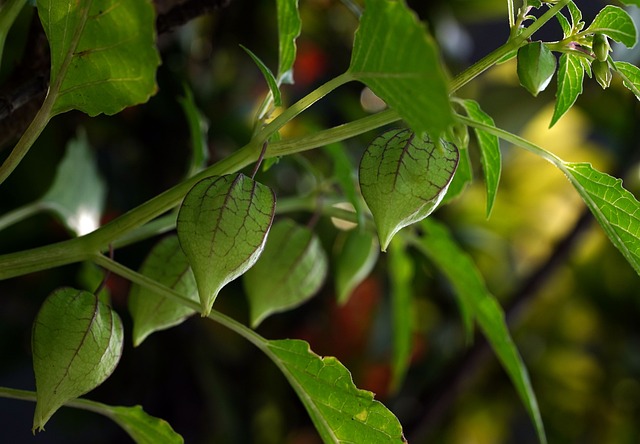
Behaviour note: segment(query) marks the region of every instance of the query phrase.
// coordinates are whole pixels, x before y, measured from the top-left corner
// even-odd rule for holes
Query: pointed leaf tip
[[[52,293],[44,302],[34,322],[32,337],[33,363],[36,381],[37,399],[33,425],[33,430],[43,430],[47,421],[63,404],[90,391],[102,383],[115,369],[122,353],[123,343],[123,327],[119,316],[109,307],[98,300],[96,296],[86,291],[69,288],[62,288]]]
[[[271,189],[240,173],[206,178],[199,182],[187,193],[179,211],[177,222],[177,231],[181,246],[190,263],[196,279],[203,317],[208,315],[219,292],[225,285],[242,275],[256,262],[264,247],[275,212],[275,195]]]
[[[444,196],[453,177],[459,160],[459,154],[456,145],[441,139],[438,144],[427,135],[419,137],[408,129],[395,129],[386,132],[376,138],[368,147],[362,157],[359,169],[359,178],[362,194],[372,213],[378,232],[382,251],[385,251],[392,237],[401,229],[425,218],[436,208]]]

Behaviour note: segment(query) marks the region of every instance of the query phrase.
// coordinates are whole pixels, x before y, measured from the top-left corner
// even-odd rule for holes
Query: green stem
[[[40,201],[35,201],[13,210],[0,216],[0,231],[35,214],[41,211],[45,208]]]
[[[91,400],[81,398],[77,398],[66,402],[63,406],[76,408],[94,412],[110,417],[111,417],[110,406]],[[0,397],[5,398],[36,402],[37,400],[37,396],[36,392],[32,391],[8,388],[6,387],[0,387]]]
[[[564,161],[554,154],[536,145],[521,137],[504,130],[469,118],[458,114],[454,115],[459,122],[474,128],[477,128],[522,148],[548,161],[557,167],[564,171]]]

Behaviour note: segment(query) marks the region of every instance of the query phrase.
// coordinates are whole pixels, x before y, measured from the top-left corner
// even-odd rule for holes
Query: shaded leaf
[[[277,0],[276,4],[277,8],[277,16],[279,40],[279,60],[277,80],[278,84],[285,83],[293,84],[293,77],[292,70],[296,57],[296,40],[300,34],[302,25],[298,9],[298,0]]]
[[[131,288],[128,303],[129,311],[133,319],[133,346],[139,346],[151,333],[178,325],[195,312],[191,309],[178,302],[160,295],[147,288],[134,283]],[[154,246],[141,266],[140,273],[160,283],[197,302],[198,298],[197,286],[187,258],[182,251],[177,236],[172,235],[163,239]]]
[[[438,51],[435,41],[404,1],[375,0],[366,0],[359,27],[356,33],[349,71],[354,78],[364,83],[379,97],[398,113],[417,134],[428,133],[437,139],[454,121],[449,98],[448,81],[441,65]]]
[[[369,274],[375,265],[379,255],[379,245],[372,233],[356,228],[343,234],[344,240],[337,254],[335,269],[335,280],[337,299],[339,304],[345,304],[349,299],[353,291]]]
[[[597,15],[585,32],[594,33],[601,33],[606,35],[616,41],[621,43],[630,48],[635,45],[637,38],[637,33],[635,25],[632,19],[626,11],[619,7],[611,5],[606,5]]]
[[[121,356],[123,344],[123,331],[121,319],[111,308],[101,302],[91,293],[70,288],[62,288],[52,293],[45,301],[39,311],[34,323],[32,338],[33,361],[37,392],[37,402],[34,416],[33,429],[43,430],[46,423],[56,410],[66,402],[74,399],[98,386],[113,372]]]
[[[584,68],[580,59],[583,57],[570,53],[564,53],[560,58],[558,73],[558,85],[556,95],[556,101],[553,115],[549,127],[551,127],[571,108],[583,90]]]
[[[519,49],[517,55],[517,72],[521,85],[530,92],[533,96],[537,96],[540,92],[546,89],[556,69],[556,58],[546,46],[544,43],[538,41],[526,44]]]
[[[321,358],[312,352],[306,342],[298,340],[276,340],[267,342],[266,346],[274,360],[298,395],[308,412],[317,430],[325,443],[405,443],[400,423],[394,415],[382,404],[374,399],[373,393],[358,389],[354,384],[348,370],[334,357]]]
[[[481,156],[481,161],[485,178],[487,197],[486,215],[489,217],[493,207],[497,193],[501,174],[502,162],[499,141],[497,137],[477,128],[473,128],[476,136]],[[462,103],[468,115],[472,120],[486,124],[491,126],[495,126],[493,119],[481,109],[479,104],[475,101],[471,100],[464,100]]]
[[[447,277],[459,300],[465,318],[465,312],[478,321],[479,326],[513,383],[534,424],[541,443],[546,443],[546,437],[537,402],[526,368],[509,333],[502,309],[499,304],[486,288],[483,278],[470,257],[458,247],[444,226],[432,220],[424,220],[421,225],[425,233],[416,246],[438,267],[443,275]]]
[[[391,239],[399,230],[428,216],[437,206],[445,194],[455,172],[459,157],[457,149],[452,143],[441,140],[439,144],[426,135],[422,138],[407,129],[395,129],[386,132],[376,138],[368,147],[362,157],[359,169],[359,178],[362,194],[372,213],[377,228],[382,250],[385,251]]]
[[[281,106],[282,104],[281,94],[279,88],[278,83],[275,77],[269,68],[264,64],[260,58],[247,48],[242,45],[240,45],[243,50],[251,57],[254,62],[258,67],[262,73],[273,97],[273,99],[275,106]]]
[[[78,235],[83,235],[95,230],[99,227],[107,192],[106,185],[99,172],[85,132],[79,131],[77,137],[68,143],[65,155],[57,170],[52,186],[40,200],[43,205],[57,214],[68,228]]]
[[[333,176],[338,182],[347,199],[353,206],[356,212],[359,226],[364,226],[364,214],[360,197],[356,185],[357,178],[355,176],[354,168],[350,159],[346,152],[346,147],[341,143],[336,143],[324,147],[325,153],[326,151],[333,161]]]
[[[640,203],[629,191],[622,187],[622,180],[613,177],[598,171],[587,163],[564,163],[562,169],[581,196],[598,221],[613,244],[618,248],[625,258],[638,274],[640,274]]]
[[[620,0],[621,2],[622,3],[626,5],[634,5],[640,7],[640,0]]]
[[[22,9],[26,3],[26,0],[5,0],[0,6],[0,67],[3,60],[3,51],[7,36],[11,27]]]
[[[188,173],[188,177],[192,176],[203,169],[207,164],[209,156],[207,138],[209,126],[209,122],[205,115],[199,110],[196,104],[191,89],[185,85],[185,96],[178,99],[183,109],[188,124],[191,142],[192,156]]]
[[[328,260],[317,236],[309,228],[298,225],[291,220],[285,219],[274,224],[261,256],[255,264],[243,277],[244,286],[249,300],[251,325],[255,328],[269,315],[296,307],[311,298],[321,287],[326,277],[328,266]]]
[[[60,114],[75,108],[92,116],[102,113],[112,115],[129,106],[145,102],[156,92],[155,73],[160,61],[155,45],[154,10],[152,3],[145,0],[120,1],[116,0],[95,1],[55,0],[38,0],[37,9],[51,48],[51,77],[49,94],[56,98],[50,115]]]
[[[183,438],[173,430],[169,423],[159,418],[154,417],[146,413],[141,406],[123,407],[125,406],[105,406],[106,410],[105,414],[120,425],[131,437],[138,444],[180,444],[184,442]]]
[[[640,100],[640,69],[631,63],[619,61],[615,61],[614,65],[618,74],[622,77],[624,86],[628,88],[635,95],[638,100]]]
[[[392,393],[397,392],[405,378],[408,368],[412,345],[413,318],[412,314],[413,292],[413,279],[416,267],[406,249],[405,244],[396,238],[390,245],[388,262],[393,326],[393,345],[392,372],[390,388]]]
[[[196,279],[203,315],[208,315],[220,290],[228,283],[245,273],[257,260],[264,247],[275,212],[275,196],[271,189],[241,174],[205,178],[197,183],[186,195],[179,211],[177,222],[177,230],[180,243],[191,265]]]

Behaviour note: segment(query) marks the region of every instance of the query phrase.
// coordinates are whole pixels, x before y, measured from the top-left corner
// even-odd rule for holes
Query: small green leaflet
[[[464,313],[468,312],[475,319],[512,381],[535,426],[540,443],[546,444],[546,437],[536,398],[532,388],[527,370],[510,335],[504,319],[504,314],[499,304],[486,288],[484,281],[472,260],[452,239],[446,227],[432,220],[424,220],[421,225],[424,231],[422,238],[414,245],[433,262],[447,278],[454,289]]]
[[[339,304],[345,304],[349,299],[353,291],[370,273],[375,265],[379,255],[379,245],[374,235],[368,231],[356,228],[347,232],[343,232],[336,242],[340,242],[337,254],[334,274],[337,298]]]
[[[611,5],[607,5],[599,12],[585,32],[590,33],[602,33],[630,48],[634,46],[637,40],[637,33],[635,25],[632,19],[626,11],[619,7]]]
[[[583,90],[584,68],[581,59],[584,57],[571,53],[564,53],[560,58],[558,73],[558,83],[554,113],[549,126],[551,128],[573,105]]]
[[[143,411],[141,406],[124,407],[122,406],[104,406],[105,412],[103,413],[121,426],[131,437],[138,444],[180,444],[184,443],[184,439],[177,433],[172,428],[166,421],[152,416]]]
[[[191,89],[185,85],[185,96],[178,99],[179,102],[183,109],[189,128],[192,152],[192,156],[187,177],[191,177],[203,169],[207,164],[209,156],[208,145],[207,140],[209,125],[208,119],[198,108],[196,104]]]
[[[278,83],[275,77],[271,71],[264,63],[261,59],[250,50],[244,46],[240,45],[243,50],[249,55],[260,70],[268,85],[271,93],[273,97],[273,101],[276,107],[282,106],[282,101]]]
[[[365,7],[355,38],[349,73],[356,79],[364,83],[379,97],[398,113],[417,134],[428,133],[438,139],[454,121],[449,96],[447,77],[441,67],[440,58],[435,41],[403,1],[375,0],[365,0]]]
[[[622,77],[624,86],[628,88],[635,95],[638,100],[640,100],[640,69],[634,65],[630,63],[626,62],[616,61],[614,64],[617,73]]]
[[[480,150],[482,167],[484,172],[487,196],[486,214],[488,219],[490,215],[494,204],[498,189],[501,174],[502,162],[499,141],[497,137],[477,128],[473,128],[478,142],[478,146]],[[481,109],[479,104],[475,101],[471,100],[464,100],[462,103],[468,115],[472,120],[483,123],[488,125],[495,126],[493,119]]]
[[[352,162],[347,153],[347,148],[343,143],[340,142],[328,145],[323,148],[333,162],[333,176],[337,181],[341,188],[345,196],[355,209],[359,226],[364,226],[364,214],[362,201],[356,188],[356,179]]]
[[[277,80],[278,84],[286,83],[293,84],[293,79],[292,69],[296,58],[296,40],[300,34],[302,25],[298,9],[298,0],[276,0],[279,41],[279,60]]]
[[[107,191],[104,181],[99,173],[95,159],[91,151],[85,131],[79,131],[76,139],[68,143],[65,156],[59,166],[52,186],[40,200],[41,204],[46,208],[56,213],[67,227],[78,235],[84,235],[99,227]]]
[[[148,335],[156,331],[166,329],[180,324],[188,317],[194,314],[193,310],[178,302],[161,296],[148,289],[137,284],[133,284],[129,295],[128,304],[129,310],[134,322],[132,335],[134,347],[140,345]],[[160,283],[197,302],[198,298],[197,286],[187,258],[182,251],[177,236],[172,235],[163,239],[154,246],[141,266],[140,273]]]
[[[556,69],[556,58],[543,42],[538,41],[526,44],[519,49],[517,55],[517,72],[521,85],[531,93],[535,97],[548,86]]]
[[[397,393],[406,375],[408,369],[412,346],[413,320],[412,314],[413,294],[413,279],[415,271],[415,267],[403,241],[397,237],[390,243],[389,256],[389,274],[393,327],[393,343],[392,374],[390,388],[391,393]]]
[[[386,132],[376,138],[368,147],[362,157],[359,169],[359,178],[362,194],[373,215],[378,232],[382,251],[385,251],[391,239],[399,230],[428,216],[437,206],[445,194],[455,172],[458,162],[458,150],[452,143],[442,140],[437,143],[426,135],[422,138],[407,129],[395,129]]]
[[[298,340],[275,340],[266,342],[266,349],[296,392],[307,410],[324,443],[356,443],[378,444],[387,443],[406,443],[399,421],[384,405],[374,399],[373,393],[358,389],[354,384],[348,370],[336,359],[332,357],[321,358],[312,352],[306,342]]]
[[[611,241],[620,251],[636,272],[640,275],[640,204],[630,192],[622,187],[622,180],[597,171],[589,163],[563,163],[560,167],[570,180],[600,224]]]
[[[240,173],[206,178],[197,183],[187,194],[180,208],[177,221],[177,230],[180,243],[190,263],[196,279],[203,315],[208,315],[219,292],[225,285],[243,274],[256,262],[264,247],[275,212],[275,194],[267,187]]]
[[[243,277],[243,282],[249,300],[251,324],[254,329],[269,315],[297,307],[317,293],[326,278],[328,267],[328,260],[317,236],[308,228],[297,224],[291,220],[285,219],[273,225],[263,253],[253,267],[247,271]]]
[[[126,107],[145,102],[156,92],[155,72],[161,61],[155,46],[154,9],[150,0],[130,0],[126,1],[110,0],[99,1],[53,0],[38,0],[37,9],[51,47],[51,84],[48,95],[55,100],[49,115],[53,116],[76,108],[92,116],[102,113],[110,115],[117,113]]]
[[[0,6],[0,67],[3,60],[3,51],[7,36],[11,27],[22,9],[26,3],[26,0],[5,0]]]
[[[37,402],[34,417],[33,430],[43,430],[47,421],[62,405],[92,390],[103,382],[115,369],[122,353],[123,343],[123,327],[119,316],[109,307],[101,302],[91,293],[70,288],[62,288],[54,292],[45,300],[35,320],[32,335],[33,361],[37,392]]]

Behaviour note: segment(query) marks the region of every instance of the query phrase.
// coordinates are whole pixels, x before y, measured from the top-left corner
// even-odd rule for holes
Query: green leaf
[[[293,84],[293,77],[292,70],[296,57],[296,40],[300,34],[302,25],[298,9],[298,0],[277,0],[277,16],[279,40],[279,60],[277,80],[278,84],[287,83]]]
[[[59,0],[38,0],[37,9],[49,42],[51,51],[51,77],[49,95],[55,99],[51,112],[52,116],[75,108],[92,116],[102,113],[110,115],[117,113],[126,107],[145,102],[156,92],[155,73],[160,61],[155,45],[154,10],[152,3],[147,0],[135,0],[121,1],[115,0],[93,1]]]
[[[618,248],[625,258],[638,274],[640,274],[640,204],[630,192],[622,187],[622,180],[600,172],[587,163],[563,163],[562,169],[596,218],[613,244]]]
[[[90,391],[102,383],[115,369],[122,353],[123,341],[123,331],[121,319],[111,308],[101,302],[91,293],[70,288],[63,288],[55,291],[45,300],[35,320],[32,335],[33,364],[36,381],[37,399],[33,425],[33,430],[43,430],[46,423],[56,410],[66,402]]]
[[[56,213],[67,227],[78,235],[83,235],[95,230],[99,227],[107,192],[106,186],[98,170],[96,161],[91,151],[85,131],[79,131],[76,138],[68,143],[65,156],[58,167],[54,181],[51,187],[40,200],[44,207]]]
[[[533,96],[537,96],[540,92],[546,89],[556,69],[556,58],[547,47],[540,41],[527,44],[518,50],[517,59],[517,72],[521,85],[530,92]]]
[[[271,189],[239,173],[239,174],[205,178],[196,184],[187,194],[180,208],[177,221],[177,230],[180,243],[191,265],[196,279],[203,315],[208,315],[219,292],[225,285],[243,274],[256,262],[264,247],[275,212],[275,195]]]
[[[356,79],[364,83],[379,97],[398,113],[417,134],[427,133],[438,139],[453,122],[453,114],[449,100],[448,81],[442,68],[436,43],[412,11],[408,9],[404,1],[374,0],[366,0],[359,27],[356,33],[349,72]]]
[[[582,12],[572,0],[567,3],[567,7],[570,13],[571,20],[572,26],[574,32],[578,32],[583,29],[585,24],[582,18]]]
[[[571,53],[564,53],[560,58],[558,73],[558,83],[554,113],[549,126],[551,128],[573,105],[583,90],[584,68],[581,61],[582,57]]]
[[[346,152],[346,146],[342,143],[334,143],[324,147],[325,152],[329,155],[333,162],[333,176],[338,182],[346,197],[353,206],[356,212],[359,227],[364,227],[364,216],[363,206],[356,187],[356,179],[352,162]]]
[[[122,406],[105,406],[106,410],[105,414],[117,423],[126,431],[137,444],[182,444],[184,440],[166,421],[152,416],[148,414],[139,406],[126,407]]]
[[[457,148],[451,143],[441,140],[437,144],[429,136],[419,137],[408,129],[395,129],[386,132],[376,138],[368,147],[362,157],[359,169],[359,178],[362,194],[372,213],[377,228],[382,250],[385,251],[391,239],[399,230],[428,216],[437,206],[445,194],[455,172],[459,157]]]
[[[133,329],[133,346],[139,346],[151,333],[178,325],[195,312],[193,310],[173,300],[164,297],[143,286],[133,283],[128,300],[128,307],[134,322]],[[182,251],[177,236],[172,235],[163,239],[154,246],[141,266],[140,273],[160,283],[197,302],[198,298],[197,286],[187,258]]]
[[[328,266],[328,260],[317,236],[309,228],[298,225],[291,220],[286,219],[276,223],[272,228],[264,250],[255,265],[243,275],[243,283],[249,300],[251,324],[254,329],[269,315],[291,309],[300,305],[318,292],[326,278]]]
[[[354,384],[348,370],[334,357],[321,358],[312,352],[306,342],[298,340],[276,340],[267,342],[266,346],[272,357],[302,401],[324,443],[369,443],[373,444],[392,443],[406,443],[399,421],[384,405],[374,399],[373,393],[358,389]]]
[[[389,252],[389,273],[393,326],[393,342],[392,373],[390,388],[392,393],[396,393],[404,380],[408,369],[412,345],[412,327],[413,279],[415,271],[415,266],[403,242],[397,238],[391,242]]]
[[[527,370],[510,335],[504,319],[504,314],[499,304],[486,288],[483,278],[470,257],[458,247],[444,226],[432,220],[424,220],[421,225],[425,233],[416,246],[440,269],[442,274],[446,276],[459,299],[460,306],[478,321],[479,326],[513,383],[534,424],[541,443],[546,443],[546,437],[536,398],[532,388]]]
[[[258,67],[262,73],[268,85],[272,95],[275,106],[282,106],[282,102],[281,95],[279,88],[278,83],[275,77],[269,68],[264,64],[260,58],[247,48],[242,45],[240,45],[243,50],[251,57],[254,62]]]
[[[617,73],[622,77],[624,86],[630,90],[635,95],[638,100],[640,100],[640,69],[634,65],[627,62],[615,61],[614,64]]]
[[[188,177],[192,176],[203,169],[207,164],[209,155],[207,139],[209,126],[209,122],[205,115],[199,110],[196,104],[191,89],[185,85],[185,96],[178,99],[183,109],[188,124],[191,141],[192,153]]]
[[[555,15],[555,16],[558,21],[563,32],[563,38],[566,38],[571,35],[572,31],[572,27],[569,22],[567,18],[560,12]]]
[[[622,3],[626,5],[634,5],[640,7],[640,0],[620,0],[621,2]]]
[[[607,5],[598,13],[589,27],[584,31],[587,33],[601,33],[606,35],[614,40],[623,44],[629,48],[633,47],[637,40],[637,33],[635,25],[632,19],[626,11],[619,7],[611,5]]]
[[[0,67],[2,62],[3,51],[7,36],[11,27],[26,3],[26,0],[5,0],[0,6]]]
[[[337,255],[334,274],[337,298],[339,304],[345,304],[356,287],[369,275],[376,263],[379,255],[379,245],[372,233],[356,228],[343,234],[343,241]]]
[[[487,196],[487,203],[486,212],[487,218],[490,216],[495,200],[497,194],[501,173],[502,162],[499,141],[497,137],[477,128],[474,129],[481,155],[481,161],[484,173]],[[486,124],[491,126],[495,126],[493,119],[481,109],[479,104],[475,101],[471,100],[464,100],[462,103],[468,115],[472,120]]]

